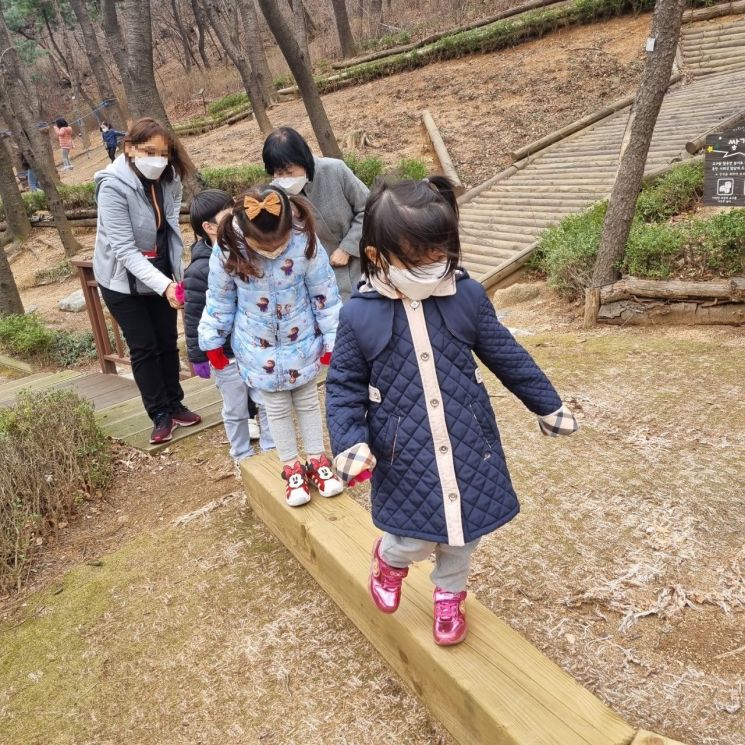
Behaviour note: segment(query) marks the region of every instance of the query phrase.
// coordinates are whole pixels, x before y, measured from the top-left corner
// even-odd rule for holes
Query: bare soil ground
[[[733,328],[581,330],[581,308],[569,307],[539,282],[535,300],[499,309],[578,414],[582,429],[574,439],[540,438],[533,418],[489,375],[487,379],[523,512],[515,521],[485,539],[475,558],[470,591],[632,723],[695,745],[741,745],[745,591],[743,572],[745,423],[742,388],[745,333]],[[216,429],[189,439],[154,459],[120,448],[116,484],[104,503],[83,505],[81,516],[52,541],[25,592],[1,603],[0,742],[46,743],[54,730],[56,743],[186,742],[367,743],[452,743],[451,739],[386,668],[364,639],[242,503],[232,476],[223,433]],[[208,507],[183,525],[177,519]],[[353,495],[366,504],[365,488]]]
[[[505,154],[633,91],[640,78],[643,62],[643,45],[650,23],[649,15],[623,17],[594,25],[561,30],[541,39],[497,52],[443,62],[323,96],[324,103],[338,139],[359,131],[365,132],[374,144],[357,152],[363,155],[377,155],[392,164],[405,157],[422,157],[426,152],[420,122],[421,111],[428,107],[440,129],[462,181],[472,187],[493,175],[510,163]],[[197,167],[259,163],[263,138],[254,121],[247,121],[183,140]],[[269,114],[274,124],[294,126],[317,148],[301,100],[277,104]],[[90,179],[94,171],[108,162],[102,146],[89,157],[82,155],[74,160],[75,170],[62,175],[65,182],[77,183]]]

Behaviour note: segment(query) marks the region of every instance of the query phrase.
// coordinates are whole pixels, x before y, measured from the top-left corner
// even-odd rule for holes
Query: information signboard
[[[723,206],[745,206],[745,126],[740,126],[725,132],[711,134],[706,137],[705,155],[704,204]]]

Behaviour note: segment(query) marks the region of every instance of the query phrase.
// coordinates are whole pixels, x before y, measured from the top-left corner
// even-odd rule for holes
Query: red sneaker
[[[281,473],[282,478],[287,481],[286,494],[286,501],[288,506],[295,507],[303,505],[309,502],[311,498],[309,491],[305,470],[302,464],[298,460],[291,466],[285,465]]]
[[[376,606],[381,612],[390,614],[395,612],[399,606],[403,579],[408,575],[408,568],[399,568],[389,565],[380,557],[379,549],[382,538],[378,538],[375,543],[373,549],[372,561],[368,587],[372,599]]]
[[[174,423],[180,426],[187,427],[200,423],[202,420],[201,416],[191,411],[184,406],[180,404],[171,412],[171,416]]]
[[[309,463],[306,463],[306,472],[308,479],[312,485],[318,489],[320,495],[324,497],[332,497],[341,493],[344,488],[343,482],[335,474],[327,457],[323,454],[317,459],[311,458]]]
[[[170,413],[161,413],[154,416],[154,426],[150,438],[150,444],[158,444],[170,441],[172,438],[172,433],[176,426]]]
[[[467,594],[466,590],[455,594],[436,587],[433,594],[434,602],[434,620],[433,629],[434,639],[437,644],[442,646],[455,645],[463,641],[467,633],[467,622],[465,614],[465,601]]]

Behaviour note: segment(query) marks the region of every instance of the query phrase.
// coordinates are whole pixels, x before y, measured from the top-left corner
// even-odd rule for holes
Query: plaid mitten
[[[375,467],[376,463],[376,458],[371,452],[367,443],[360,443],[351,447],[339,454],[334,459],[334,467],[338,475],[348,486],[352,486],[370,478]]]
[[[549,436],[570,435],[577,431],[578,424],[572,412],[566,405],[562,404],[561,408],[555,412],[538,418],[539,428],[542,434]]]

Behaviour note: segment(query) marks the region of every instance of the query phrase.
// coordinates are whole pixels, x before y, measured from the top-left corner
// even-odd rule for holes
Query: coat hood
[[[191,262],[198,260],[209,260],[210,257],[213,251],[213,246],[209,244],[203,239],[200,238],[197,242],[192,245],[191,250]]]
[[[96,192],[97,194],[102,184],[108,181],[115,181],[125,185],[134,190],[144,190],[141,181],[135,172],[130,166],[125,155],[121,153],[117,158],[104,169],[95,173],[93,179],[96,186]]]

